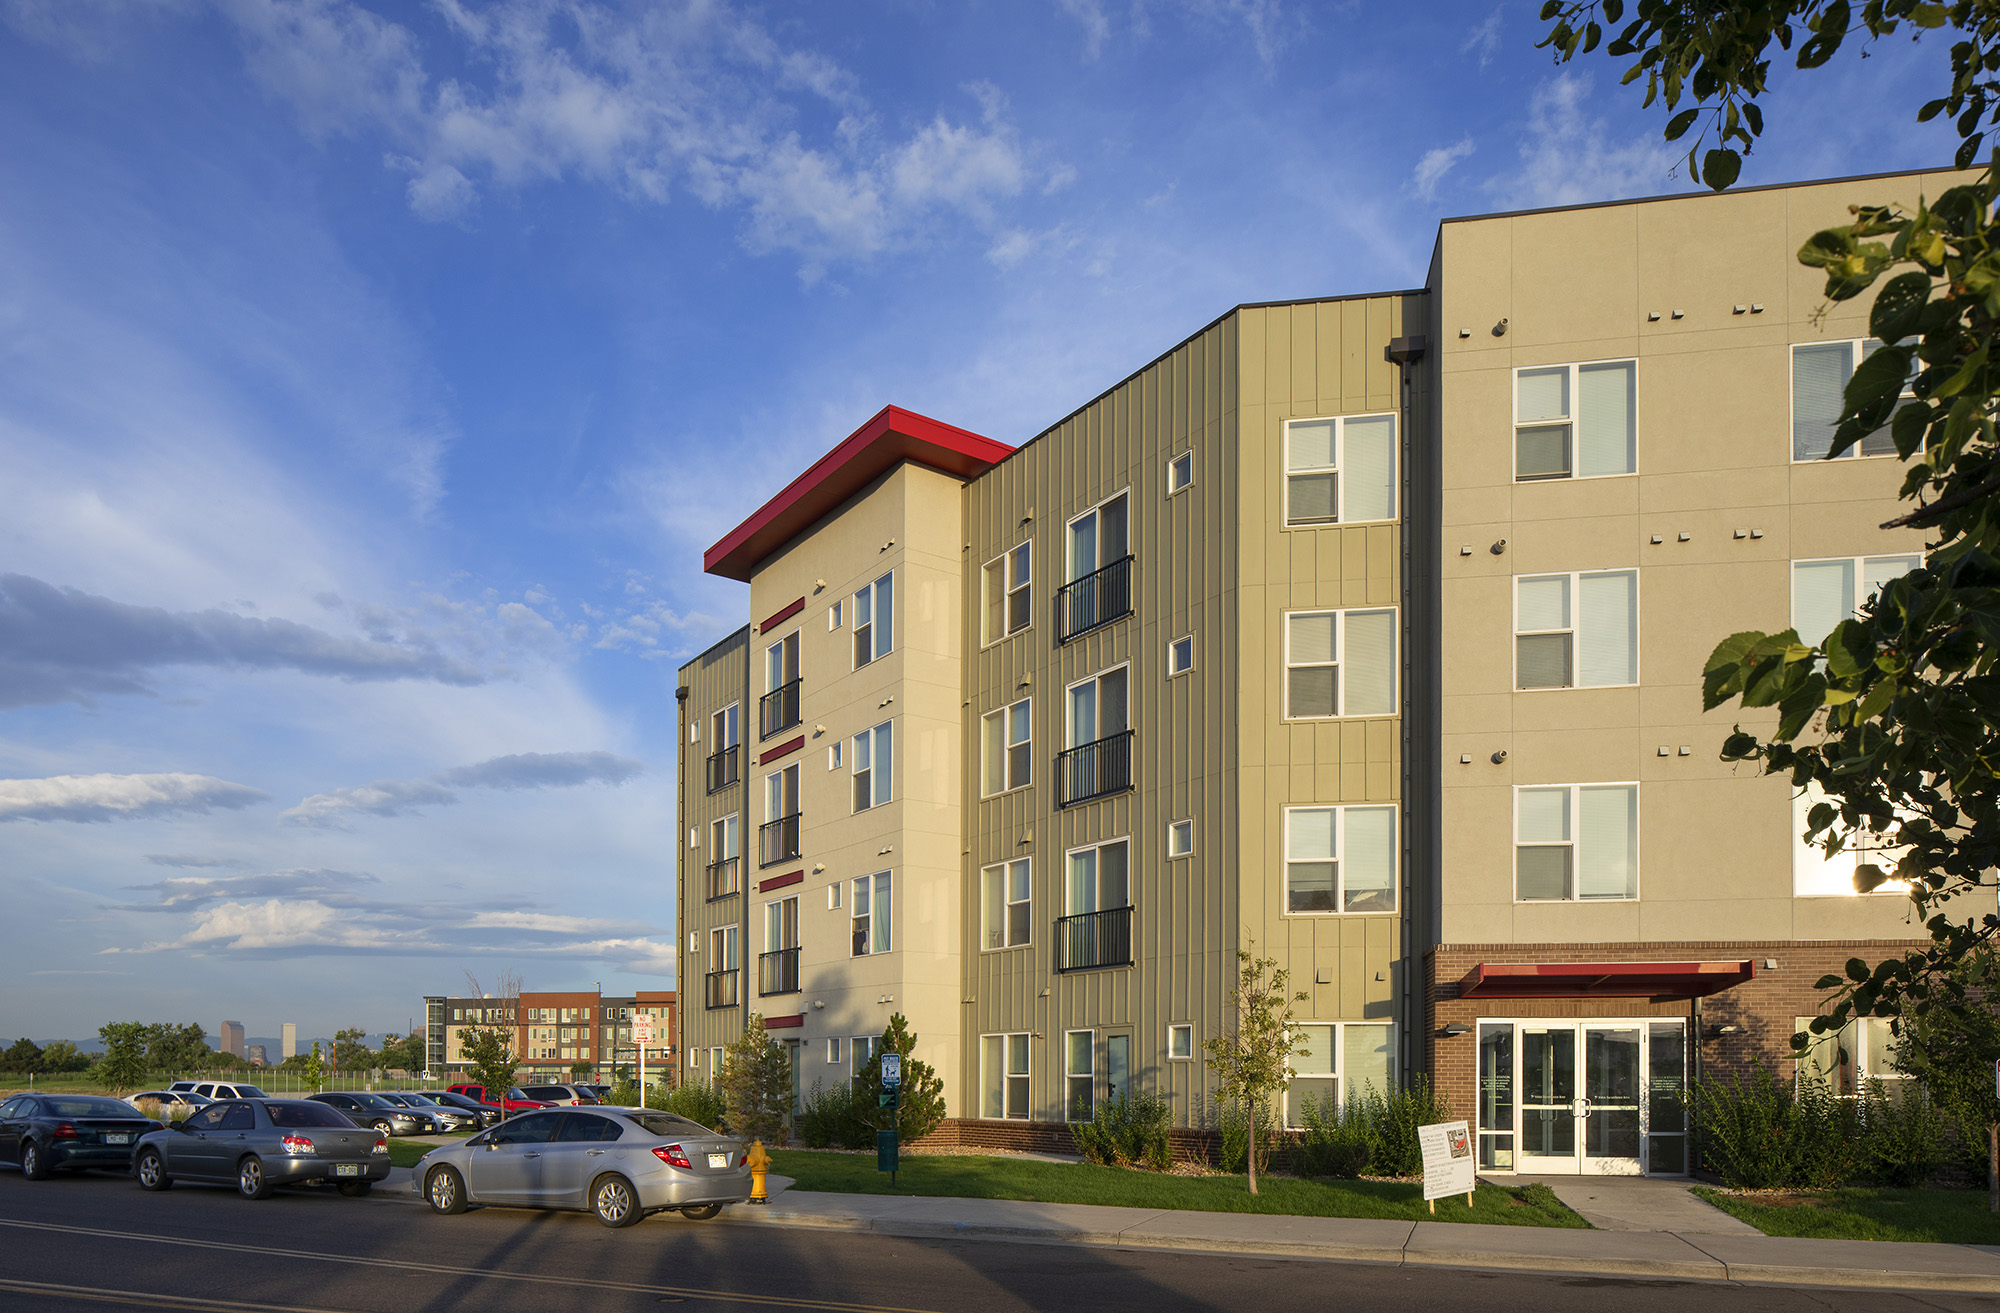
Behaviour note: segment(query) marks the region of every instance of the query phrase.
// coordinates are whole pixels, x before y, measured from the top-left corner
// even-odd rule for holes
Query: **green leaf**
[[[1855,252],[1856,242],[1850,230],[1838,228],[1819,231],[1803,245],[1796,256],[1800,263],[1812,267],[1824,268],[1837,261],[1846,259]]]
[[[1850,958],[1846,964],[1845,971],[1848,979],[1858,983],[1867,981],[1872,974],[1866,962],[1859,958]]]
[[[1890,878],[1880,865],[1872,862],[1857,863],[1853,880],[1853,887],[1858,894],[1867,894],[1872,892]]]
[[[1741,155],[1734,149],[1718,147],[1707,152],[1703,159],[1701,174],[1699,180],[1715,191],[1725,190],[1737,180],[1742,164]]]
[[[1894,343],[1917,332],[1919,321],[1930,296],[1932,280],[1928,274],[1916,270],[1896,276],[1886,283],[1878,293],[1870,314],[1870,333],[1884,343]]]
[[[1750,654],[1767,636],[1750,630],[1725,637],[1713,650],[1704,669],[1704,710],[1712,710],[1742,690],[1745,662]]]
[[[1665,140],[1674,141],[1683,136],[1701,115],[1701,108],[1692,108],[1675,115],[1669,122],[1665,130]]]

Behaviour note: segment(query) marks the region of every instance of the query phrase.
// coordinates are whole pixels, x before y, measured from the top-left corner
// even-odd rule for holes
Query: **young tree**
[[[73,1042],[66,1040],[54,1040],[41,1051],[41,1070],[52,1074],[73,1073],[88,1070],[92,1064],[92,1059],[81,1051]]]
[[[119,1096],[143,1082],[148,1073],[147,1048],[151,1027],[139,1022],[107,1023],[97,1032],[104,1047],[96,1065],[97,1078],[112,1089],[114,1095]]]
[[[744,1033],[724,1049],[722,1068],[715,1083],[724,1100],[731,1134],[743,1139],[759,1139],[774,1147],[785,1142],[785,1128],[792,1112],[793,1080],[791,1061],[786,1049],[767,1034],[761,1015],[751,1013]]]
[[[461,1050],[467,1063],[467,1080],[485,1087],[488,1101],[504,1105],[504,1095],[514,1084],[519,1063],[513,1049],[513,1030],[492,1026],[466,1029],[462,1034]]]
[[[901,1057],[902,1084],[894,1125],[901,1143],[915,1142],[935,1130],[946,1114],[942,1081],[929,1065],[913,1058],[918,1037],[901,1013],[894,1013],[883,1032],[880,1051],[858,1075],[863,1118],[871,1118],[877,1129],[889,1129],[888,1114],[879,1108],[882,1054],[894,1052]]]
[[[1273,959],[1254,957],[1254,942],[1239,951],[1238,982],[1229,995],[1236,1025],[1205,1042],[1206,1066],[1215,1074],[1217,1098],[1237,1101],[1245,1113],[1250,1137],[1247,1159],[1248,1192],[1257,1194],[1256,1166],[1258,1142],[1257,1108],[1270,1105],[1288,1080],[1290,1057],[1304,1051],[1305,1044],[1291,1029],[1292,1004],[1310,999],[1304,990],[1288,995],[1289,973]]]
[[[301,1065],[302,1080],[310,1087],[311,1092],[319,1092],[325,1081],[325,1066],[322,1056],[320,1041],[314,1040],[310,1054]]]
[[[0,1065],[9,1071],[25,1074],[32,1074],[42,1070],[42,1049],[28,1038],[22,1037],[9,1047],[0,1058]]]
[[[356,1027],[337,1030],[334,1037],[333,1064],[334,1070],[364,1071],[373,1066],[376,1055],[366,1044],[366,1032]]]
[[[581,1060],[571,1064],[569,1068],[569,1074],[573,1082],[579,1082],[588,1079],[595,1069],[590,1062]]]
[[[206,1033],[200,1022],[182,1024],[158,1023],[145,1027],[147,1056],[152,1068],[158,1071],[180,1073],[202,1070],[208,1067],[212,1052],[206,1041]]]

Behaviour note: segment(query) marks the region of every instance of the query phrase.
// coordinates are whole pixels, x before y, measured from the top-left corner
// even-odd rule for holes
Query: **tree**
[[[1810,808],[1805,838],[1832,853],[1863,846],[1886,856],[1857,864],[1858,892],[1903,879],[1931,937],[1928,946],[1872,965],[1858,958],[1817,985],[1835,993],[1811,1032],[1836,1033],[1852,1014],[1919,1020],[1934,1009],[1961,1014],[1978,1007],[1969,975],[1954,968],[1996,942],[2000,917],[1962,896],[1991,887],[2000,858],[2000,670],[2000,440],[2000,224],[1994,218],[1997,154],[1976,179],[1917,206],[1854,206],[1852,223],[1815,234],[1798,253],[1801,263],[1824,271],[1829,301],[1849,301],[1883,281],[1870,310],[1870,334],[1883,342],[1848,383],[1829,458],[1886,427],[1907,472],[1899,494],[1911,509],[1882,526],[1930,530],[1922,567],[1885,586],[1816,646],[1790,630],[1733,634],[1714,649],[1704,673],[1704,705],[1776,710],[1776,725],[1761,735],[1738,726],[1724,743],[1724,760],[1752,762],[1824,797]],[[1971,166],[2000,126],[2000,5],[1985,0],[1643,0],[1605,48],[1612,57],[1634,56],[1624,80],[1647,79],[1647,104],[1664,99],[1671,141],[1710,115],[1689,156],[1690,172],[1716,190],[1727,188],[1764,125],[1761,108],[1774,42],[1804,70],[1820,67],[1851,37],[1866,42],[1948,28],[1954,31],[1950,88],[1916,110],[1920,122],[1949,113],[1960,138],[1957,165]],[[1551,0],[1541,10],[1558,63],[1594,49],[1627,9],[1623,0]],[[1695,158],[1710,130],[1716,145]]]
[[[790,1056],[765,1030],[762,1016],[751,1013],[744,1033],[724,1049],[722,1068],[714,1083],[724,1099],[730,1132],[741,1139],[760,1139],[773,1146],[784,1143],[793,1101],[793,1077]]]
[[[873,1113],[876,1129],[889,1129],[887,1114],[879,1109],[879,1096],[885,1088],[881,1082],[881,1055],[893,1052],[902,1057],[899,1105],[894,1122],[900,1142],[914,1142],[933,1132],[942,1121],[946,1112],[941,1079],[929,1065],[913,1058],[918,1037],[900,1012],[892,1015],[882,1035],[878,1053],[858,1075],[862,1116]]]
[[[571,1064],[568,1071],[572,1081],[582,1081],[590,1077],[594,1070],[593,1065],[588,1061],[579,1060]]]
[[[113,1094],[119,1096],[143,1082],[148,1073],[147,1046],[152,1028],[141,1022],[107,1023],[97,1032],[104,1048],[96,1064],[96,1075],[101,1082],[112,1087]]]
[[[28,1038],[22,1037],[9,1047],[0,1058],[0,1065],[11,1071],[23,1074],[32,1074],[42,1070],[42,1049]]]
[[[1304,990],[1288,995],[1289,973],[1270,958],[1255,958],[1253,942],[1239,952],[1238,980],[1229,997],[1235,1025],[1205,1042],[1206,1066],[1215,1074],[1217,1098],[1237,1101],[1246,1115],[1249,1137],[1247,1176],[1249,1193],[1257,1194],[1256,1165],[1258,1141],[1257,1109],[1271,1104],[1288,1079],[1290,1057],[1305,1051],[1305,1043],[1291,1030],[1292,1004],[1309,1000]]]
[[[467,1080],[485,1087],[487,1100],[504,1106],[504,1094],[515,1082],[518,1060],[513,1050],[513,1030],[496,1026],[468,1027],[461,1035],[461,1050],[467,1064]]]
[[[92,1059],[81,1051],[73,1042],[66,1040],[54,1040],[42,1050],[41,1062],[42,1070],[50,1074],[73,1073],[88,1070],[92,1065]]]
[[[145,1027],[146,1052],[152,1068],[164,1072],[189,1072],[204,1069],[209,1065],[212,1051],[206,1041],[206,1033],[200,1022],[179,1024],[157,1023]]]
[[[347,1028],[336,1031],[333,1044],[332,1064],[335,1070],[364,1071],[375,1065],[375,1053],[366,1045],[366,1032],[358,1028]]]

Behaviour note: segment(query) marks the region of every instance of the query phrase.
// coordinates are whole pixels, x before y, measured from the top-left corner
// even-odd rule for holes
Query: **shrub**
[[[1351,1110],[1344,1118],[1335,1100],[1330,1096],[1306,1099],[1299,1112],[1305,1128],[1293,1142],[1293,1157],[1297,1173],[1302,1176],[1358,1177],[1368,1166],[1372,1153],[1370,1130],[1365,1118]]]
[[[669,1091],[654,1088],[648,1092],[645,1106],[680,1116],[710,1129],[722,1129],[726,1123],[726,1104],[723,1095],[711,1086],[690,1080]]]
[[[1092,1121],[1071,1126],[1071,1134],[1085,1160],[1118,1167],[1138,1165],[1157,1171],[1165,1171],[1172,1163],[1170,1132],[1172,1113],[1167,1101],[1151,1094],[1125,1095],[1099,1104]]]
[[[894,1013],[882,1035],[880,1051],[856,1074],[859,1093],[856,1102],[857,1117],[867,1125],[866,1142],[852,1147],[873,1148],[873,1129],[890,1129],[889,1114],[878,1108],[877,1097],[884,1088],[881,1083],[881,1054],[891,1051],[901,1056],[901,1086],[894,1126],[902,1143],[913,1143],[934,1131],[944,1118],[946,1110],[942,1081],[929,1065],[912,1057],[918,1038],[901,1013]]]
[[[627,1107],[641,1106],[641,1096],[638,1084],[628,1076],[619,1080],[604,1101],[614,1106]]]
[[[1915,1082],[1896,1082],[1905,1088],[1893,1094],[1881,1080],[1871,1081],[1862,1106],[1863,1135],[1859,1152],[1863,1172],[1872,1181],[1895,1187],[1911,1188],[1923,1185],[1939,1172],[1947,1160],[1947,1121],[1930,1094]]]
[[[844,1147],[872,1147],[873,1128],[858,1127],[856,1095],[850,1083],[843,1080],[829,1086],[815,1079],[794,1120],[794,1132],[807,1148],[824,1149],[837,1143]],[[864,1130],[869,1145],[858,1146],[854,1144]]]
[[[1855,1101],[1835,1097],[1823,1081],[1801,1080],[1795,1089],[1759,1063],[1738,1082],[1716,1079],[1699,1082],[1690,1088],[1703,1163],[1732,1188],[1831,1188],[1855,1176],[1863,1133],[1862,1115]]]
[[[1219,1135],[1219,1151],[1215,1166],[1222,1171],[1232,1173],[1246,1171],[1250,1133],[1248,1120],[1240,1103],[1233,1101],[1217,1105],[1209,1104],[1205,1120]],[[1260,1104],[1256,1119],[1259,1143],[1257,1163],[1259,1172],[1267,1169],[1280,1135],[1275,1128],[1275,1108]]]
[[[1422,1155],[1417,1133],[1420,1126],[1454,1120],[1450,1107],[1432,1087],[1427,1076],[1418,1073],[1403,1088],[1386,1093],[1376,1090],[1371,1083],[1349,1098],[1344,1120],[1358,1120],[1366,1129],[1370,1163],[1378,1174],[1410,1177],[1422,1173]]]

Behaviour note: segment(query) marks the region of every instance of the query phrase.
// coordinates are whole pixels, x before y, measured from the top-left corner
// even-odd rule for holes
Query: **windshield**
[[[379,1109],[396,1110],[396,1106],[380,1095],[369,1093],[358,1093],[351,1096],[358,1102],[365,1106]]]
[[[312,1102],[274,1102],[264,1104],[273,1125],[282,1128],[312,1128],[353,1127],[354,1123],[336,1109],[323,1104]]]
[[[248,1098],[256,1098],[260,1099],[270,1097],[257,1086],[240,1084],[235,1086],[237,1097]]]
[[[407,1106],[426,1108],[443,1106],[427,1096],[416,1094],[405,1094],[400,1097]]]
[[[93,1118],[110,1117],[130,1119],[136,1115],[134,1109],[121,1101],[103,1097],[85,1096],[66,1096],[62,1097],[45,1097],[43,1101],[49,1115],[70,1118]]]
[[[670,1114],[650,1110],[627,1112],[622,1115],[650,1133],[665,1138],[677,1138],[691,1135],[708,1136],[716,1133],[692,1121]]]

